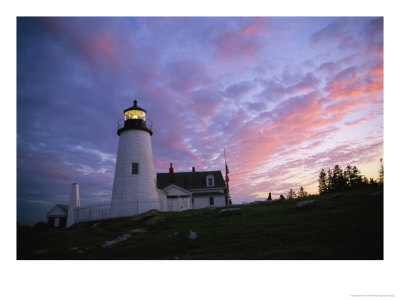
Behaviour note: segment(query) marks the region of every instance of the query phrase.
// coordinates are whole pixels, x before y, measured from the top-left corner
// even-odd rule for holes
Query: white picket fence
[[[74,223],[89,221],[106,219],[124,217],[136,215],[150,210],[155,209],[160,210],[160,200],[149,200],[147,201],[140,201],[128,202],[120,204],[113,204],[109,202],[96,203],[86,206],[75,208],[74,215]]]

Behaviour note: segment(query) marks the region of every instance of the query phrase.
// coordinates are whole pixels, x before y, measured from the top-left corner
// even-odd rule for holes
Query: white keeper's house
[[[178,211],[217,206],[224,206],[228,204],[229,192],[221,171],[196,171],[194,166],[190,172],[175,172],[171,163],[168,173],[155,173],[151,142],[152,130],[152,122],[147,119],[147,111],[137,105],[136,99],[132,106],[124,110],[124,118],[118,122],[117,132],[119,140],[111,202],[98,203],[80,207],[79,192],[79,185],[75,183],[71,186],[70,201],[68,208],[67,227],[79,222],[136,215],[152,209],[163,211]],[[58,220],[52,218],[51,224],[57,226]]]
[[[226,188],[224,180],[221,171],[208,171],[196,172],[193,166],[191,172],[177,172],[175,173],[171,162],[169,170],[169,173],[157,173],[157,187],[166,193],[166,211],[179,211],[187,209],[194,209],[203,208],[211,206],[223,206],[227,205]]]

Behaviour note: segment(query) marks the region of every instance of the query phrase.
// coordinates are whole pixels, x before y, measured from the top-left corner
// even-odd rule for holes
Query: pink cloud
[[[242,25],[238,27],[240,28],[230,29],[220,33],[214,40],[214,44],[216,47],[216,60],[228,62],[234,59],[247,60],[254,58],[265,48],[264,41],[269,32],[266,22],[264,18],[254,18],[249,20],[249,24]]]
[[[266,160],[280,149],[292,147],[299,145],[308,139],[309,136],[315,128],[319,128],[320,124],[319,117],[321,113],[321,108],[315,94],[309,94],[303,97],[292,98],[291,102],[298,101],[294,105],[288,104],[282,109],[283,113],[276,118],[273,124],[265,127],[261,124],[257,123],[248,123],[241,131],[241,133],[233,137],[230,142],[231,145],[235,145],[233,151],[237,151],[246,155],[246,160],[240,159],[245,162],[240,165],[240,170],[249,173],[257,167],[261,162]],[[237,179],[240,180],[245,180],[246,174]],[[290,111],[284,110],[291,107]]]
[[[265,122],[265,117],[253,119],[241,128],[240,132],[232,137],[229,142],[233,156],[230,160],[243,162],[239,164],[234,164],[232,169],[239,173],[234,176],[231,185],[235,186],[238,182],[249,182],[252,173],[260,166],[276,154],[291,148],[290,156],[295,151],[303,150],[314,151],[325,143],[321,139],[342,130],[337,127],[332,127],[349,112],[358,106],[372,102],[364,98],[350,97],[346,100],[339,101],[329,106],[323,105],[327,100],[319,99],[317,93],[310,93],[303,96],[294,97],[277,107],[274,111],[267,114],[272,122]],[[361,153],[366,148],[361,148],[360,152],[346,151],[345,150],[335,153],[341,149],[336,147],[335,151],[315,156],[311,156],[309,160],[299,160],[295,162],[285,162],[295,169],[301,166],[315,165],[324,161],[329,157],[329,161],[344,161],[350,158],[356,158],[353,153],[357,153],[359,158],[363,157]],[[336,78],[346,83],[349,77],[351,82],[358,77],[349,70]],[[273,171],[265,177],[280,181]],[[303,147],[298,147],[307,141],[309,146]],[[282,175],[287,174],[283,171]]]
[[[365,164],[376,161],[382,156],[383,144],[382,140],[366,143],[352,144],[342,144],[310,156],[304,159],[286,160],[281,157],[280,164],[273,167],[262,173],[252,174],[242,180],[248,184],[255,180],[264,178],[266,179],[252,186],[253,194],[266,195],[271,191],[275,194],[286,193],[291,188],[296,190],[301,186],[308,186],[317,184],[319,171],[323,168],[326,170],[334,167],[337,163],[343,167],[349,164]],[[241,192],[245,193],[245,183],[238,186],[237,192]],[[232,173],[232,178],[236,179],[238,176]],[[290,154],[288,157],[292,157]]]
[[[383,65],[380,63],[372,66],[365,70],[354,67],[349,68],[339,73],[333,80],[329,82],[325,88],[326,92],[328,92],[328,97],[331,99],[337,99],[361,96],[367,96],[372,95],[383,92]]]
[[[357,120],[346,122],[345,125],[350,127],[354,127],[364,123],[367,122],[368,119],[364,118],[362,118]]]
[[[44,176],[50,179],[58,181],[71,182],[76,178],[74,175],[64,169],[63,169],[47,168],[49,169],[44,169],[42,173],[43,175]]]
[[[266,29],[262,27],[265,25],[265,19],[263,18],[255,18],[249,25],[244,28],[243,29],[240,33],[240,35],[247,35],[256,33],[259,30],[264,30]]]

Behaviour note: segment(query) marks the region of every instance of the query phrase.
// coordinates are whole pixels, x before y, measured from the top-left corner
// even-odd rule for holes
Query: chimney
[[[195,173],[195,167],[193,165],[192,169],[192,172]]]
[[[75,218],[74,211],[75,213],[75,208],[80,207],[79,187],[78,183],[74,183],[71,185],[70,192],[70,199],[69,203],[67,220],[67,224],[66,226],[68,227],[72,226],[75,222]]]
[[[169,171],[169,175],[170,183],[173,183],[174,179],[174,170],[172,166],[172,162],[171,161]]]

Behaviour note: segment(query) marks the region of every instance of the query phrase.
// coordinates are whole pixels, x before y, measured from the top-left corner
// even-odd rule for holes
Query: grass
[[[354,260],[383,260],[383,194],[371,196],[374,192],[382,191],[376,188],[345,192],[333,199],[331,194],[307,197],[315,201],[312,205],[301,208],[296,207],[297,200],[284,200],[250,206],[237,206],[240,210],[224,217],[218,214],[222,208],[212,209],[191,210],[180,212],[158,212],[159,221],[151,225],[145,225],[149,218],[135,221],[132,217],[109,220],[96,221],[77,224],[68,229],[39,229],[23,226],[17,226],[17,259],[145,259],[217,259],[222,260],[226,259],[301,260],[327,259]],[[131,233],[127,239],[108,247],[103,247],[104,243],[125,235],[134,229],[146,229],[141,233]],[[193,231],[199,236],[195,239],[189,239],[189,231]]]

